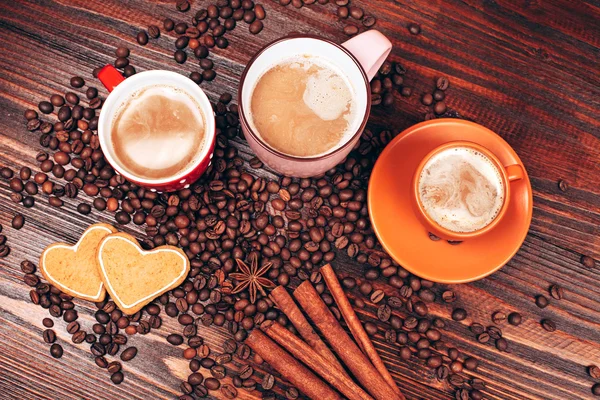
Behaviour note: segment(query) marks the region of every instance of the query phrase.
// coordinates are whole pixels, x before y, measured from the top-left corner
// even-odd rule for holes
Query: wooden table
[[[410,99],[397,96],[394,109],[375,109],[371,124],[398,132],[424,119],[426,108],[419,102],[422,93],[431,92],[436,76],[449,76],[451,83],[447,99],[449,107],[501,134],[514,148],[527,166],[534,190],[534,216],[529,233],[519,253],[499,272],[478,282],[455,286],[459,304],[469,312],[469,317],[460,323],[449,320],[451,307],[438,301],[429,310],[449,323],[443,340],[480,359],[480,367],[474,375],[487,381],[486,399],[590,399],[593,381],[585,372],[590,363],[600,364],[600,263],[588,268],[581,261],[582,255],[600,259],[600,4],[595,0],[432,0],[352,1],[377,18],[376,27],[390,38],[394,46],[391,58],[408,67],[407,83],[415,89]],[[7,181],[0,181],[0,220],[13,252],[0,261],[0,398],[70,399],[173,398],[179,394],[178,385],[189,373],[180,350],[166,343],[165,336],[180,329],[176,321],[166,318],[162,329],[131,340],[141,351],[135,361],[126,365],[127,379],[120,387],[111,384],[105,371],[96,368],[87,347],[73,345],[63,327],[56,329],[66,352],[60,361],[53,360],[41,338],[41,321],[47,311],[31,304],[18,264],[24,259],[36,261],[43,247],[56,240],[74,242],[88,224],[98,221],[114,222],[109,212],[80,216],[75,209],[77,202],[90,200],[83,194],[57,211],[40,199],[31,210],[11,203]],[[133,49],[131,59],[137,70],[166,69],[188,74],[193,67],[172,62],[173,38],[167,34],[143,48],[135,44],[135,33],[151,24],[161,25],[165,16],[188,21],[196,10],[211,3],[193,0],[192,11],[184,15],[175,10],[174,1],[112,0],[12,0],[0,4],[0,164],[17,170],[25,164],[37,171],[38,134],[29,134],[24,126],[23,111],[56,92],[65,93],[70,76],[82,75],[88,83],[100,85],[90,74],[93,68],[113,61],[116,46],[127,45]],[[230,48],[213,52],[218,79],[201,85],[213,100],[226,91],[234,93],[246,61],[267,42],[292,31],[316,33],[340,42],[346,40],[333,6],[284,7],[270,0],[263,0],[267,15],[263,32],[253,37],[243,25],[229,34]],[[397,356],[398,347],[386,344],[379,334],[375,344],[408,399],[453,399],[451,386],[435,379],[433,371],[416,361],[404,362]],[[504,337],[509,341],[511,353],[501,353],[490,344],[478,344],[467,328],[474,321],[491,324],[490,314],[497,310],[522,312],[525,321],[518,328],[503,324]],[[566,291],[565,298],[542,310],[534,305],[535,294],[546,294],[550,284],[560,284]],[[224,328],[203,331],[208,344],[219,347],[226,335]],[[16,232],[9,223],[17,210],[26,216],[26,227]],[[362,268],[342,260],[334,264],[346,274],[360,275]],[[93,307],[79,301],[83,325],[91,325]],[[555,319],[558,329],[554,334],[544,331],[538,322],[544,317]],[[413,22],[421,25],[421,35],[410,35],[406,27]],[[372,307],[359,315],[365,320],[376,321]],[[240,390],[240,398],[256,398],[257,393]],[[558,180],[569,183],[566,191],[559,190]],[[380,283],[390,294],[394,290]],[[437,294],[446,287],[438,285]]]

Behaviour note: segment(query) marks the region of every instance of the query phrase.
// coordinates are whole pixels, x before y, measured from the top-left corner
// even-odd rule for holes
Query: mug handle
[[[109,64],[106,64],[98,73],[98,78],[110,93],[113,89],[126,79],[123,76],[116,68]]]
[[[505,166],[507,177],[510,182],[523,179],[524,177],[524,171],[523,167],[519,164],[515,164],[513,165]]]
[[[392,48],[392,43],[380,32],[376,30],[369,30],[358,35],[341,44],[355,56],[366,73],[369,81],[376,75],[379,69],[386,59]]]

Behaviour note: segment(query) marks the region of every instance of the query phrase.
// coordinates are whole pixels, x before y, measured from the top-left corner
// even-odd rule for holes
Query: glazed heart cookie
[[[106,292],[96,264],[95,257],[98,245],[105,237],[118,231],[112,226],[107,224],[98,223],[92,225],[86,229],[76,244],[56,243],[49,245],[42,253],[40,257],[40,271],[47,281],[69,295],[83,299],[98,302],[104,299]]]
[[[149,251],[143,250],[136,239],[131,235],[124,233],[116,233],[105,237],[98,246],[97,255],[97,266],[107,291],[123,313],[130,315],[136,313],[155,298],[179,285],[186,277],[190,268],[189,260],[182,250],[173,246],[161,246]]]

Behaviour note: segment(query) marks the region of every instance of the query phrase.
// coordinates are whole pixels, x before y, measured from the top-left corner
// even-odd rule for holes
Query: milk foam
[[[256,85],[266,73],[275,67],[283,65],[292,68],[302,68],[308,71],[313,66],[323,68],[308,78],[305,90],[302,97],[303,103],[323,121],[333,121],[343,115],[344,120],[348,123],[339,143],[324,152],[310,155],[312,157],[328,154],[345,143],[357,130],[361,121],[358,117],[358,108],[354,86],[339,69],[329,62],[319,57],[307,55],[301,55],[281,60],[267,68],[257,80]],[[264,139],[256,125],[253,114],[249,113],[249,123],[253,131]],[[252,103],[249,108],[252,109]]]
[[[352,102],[352,92],[348,91],[348,86],[341,75],[333,73],[329,70],[323,69],[312,75],[308,79],[303,97],[304,103],[316,114],[323,120],[334,120],[340,117],[348,108],[348,103],[352,107],[354,102]],[[349,114],[345,116],[346,121],[351,121],[353,116],[352,109]]]
[[[425,165],[421,174],[418,185],[420,199],[426,213],[439,225],[453,232],[472,232],[483,228],[493,221],[502,207],[505,198],[502,176],[493,163],[483,154],[473,149],[462,147],[448,149],[441,152],[432,157]]]
[[[132,94],[129,100],[124,101],[117,113],[113,123],[117,132],[122,130],[128,132],[119,136],[113,132],[113,141],[115,153],[122,163],[136,175],[146,175],[142,172],[146,169],[149,173],[154,170],[157,175],[164,173],[171,174],[170,168],[181,170],[185,169],[192,159],[192,155],[200,153],[198,147],[203,145],[200,141],[204,134],[205,124],[204,115],[198,104],[184,91],[175,87],[164,85],[157,85],[142,89]]]

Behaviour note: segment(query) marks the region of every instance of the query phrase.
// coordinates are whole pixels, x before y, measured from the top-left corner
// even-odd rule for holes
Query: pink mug
[[[392,45],[384,35],[375,30],[370,30],[354,37],[340,45],[330,40],[311,35],[291,35],[277,40],[267,45],[250,60],[242,75],[238,92],[238,102],[240,121],[246,140],[259,159],[273,169],[288,176],[301,177],[310,177],[320,175],[343,161],[359,140],[370,114],[371,100],[370,81],[375,75],[391,51]],[[249,118],[251,96],[257,82],[266,71],[284,60],[303,55],[307,55],[322,58],[342,72],[353,87],[360,118],[356,119],[352,134],[345,137],[339,144],[323,155],[308,157],[297,157],[283,153],[273,148],[263,141],[258,133],[253,130]]]
[[[98,72],[98,78],[110,93],[103,105],[99,120],[98,131],[99,141],[105,158],[114,169],[129,181],[154,191],[166,192],[179,190],[188,187],[204,173],[210,164],[216,141],[215,119],[213,110],[208,98],[199,86],[190,79],[175,72],[161,70],[145,71],[126,79],[112,65],[107,65]],[[129,96],[143,88],[159,84],[171,86],[181,89],[191,96],[200,107],[204,115],[206,127],[204,142],[193,162],[185,169],[174,175],[158,179],[149,180],[133,175],[117,162],[114,152],[111,137],[111,128],[116,112]]]

